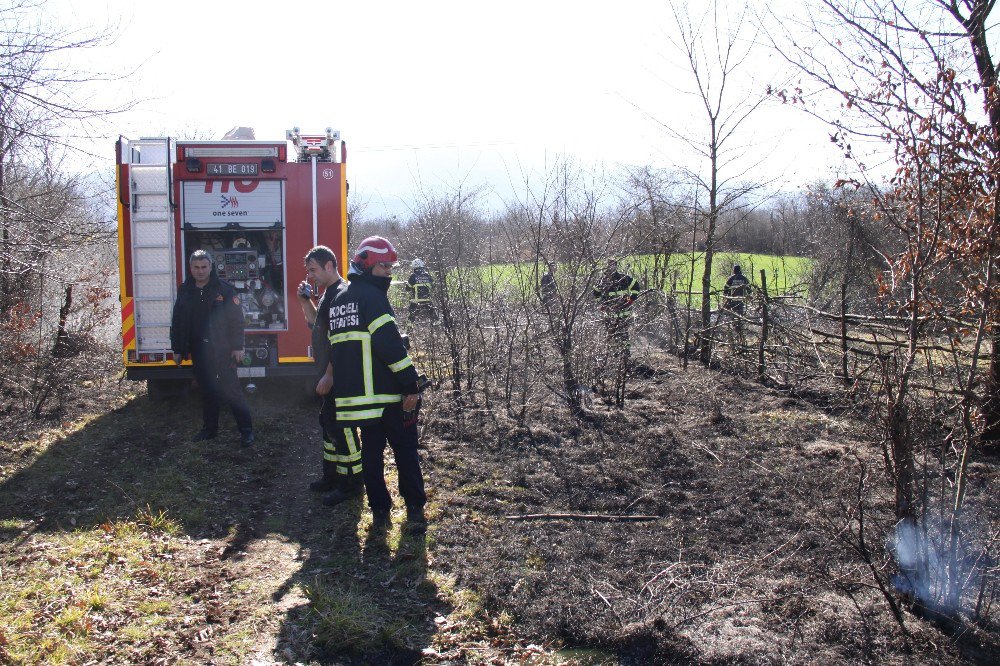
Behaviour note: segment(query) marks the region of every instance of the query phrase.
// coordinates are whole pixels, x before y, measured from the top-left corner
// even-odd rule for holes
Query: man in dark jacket
[[[740,265],[733,265],[732,273],[727,280],[723,290],[722,312],[730,313],[734,321],[734,330],[742,336],[745,305],[750,280],[743,274]]]
[[[312,347],[313,357],[318,373],[316,391],[322,400],[319,418],[323,443],[323,474],[321,479],[310,483],[310,489],[317,492],[331,492],[323,501],[324,505],[331,506],[360,495],[363,491],[361,449],[360,441],[355,428],[339,426],[336,422],[336,411],[332,389],[332,374],[326,373],[330,366],[330,345],[328,337],[330,307],[337,292],[348,285],[339,274],[337,258],[327,246],[316,246],[305,255],[305,266],[309,277],[315,285],[315,291],[324,290],[317,306],[312,300],[318,296],[307,281],[300,282],[297,293],[304,317],[312,329]]]
[[[749,284],[749,279],[743,274],[740,265],[733,265],[732,269],[732,273],[728,278],[723,290],[723,308],[742,316],[744,313],[747,288]]]
[[[603,313],[606,327],[611,338],[620,340],[627,343],[629,334],[628,325],[631,319],[631,309],[637,297],[643,290],[642,286],[637,279],[618,271],[617,259],[609,258],[607,262],[604,274],[593,290],[593,294]]]
[[[419,532],[427,526],[423,510],[426,499],[418,452],[417,412],[420,400],[417,374],[396,325],[394,313],[387,298],[393,267],[398,257],[394,247],[386,239],[375,236],[362,241],[353,259],[349,287],[338,292],[330,309],[331,369],[338,424],[345,427],[357,425],[361,432],[364,483],[374,520],[381,525],[387,524],[392,504],[384,477],[384,451],[387,443],[392,448],[398,472],[399,489],[407,508],[408,528]]]
[[[217,437],[220,406],[222,402],[230,406],[236,421],[242,446],[250,446],[254,441],[251,416],[235,368],[244,358],[244,317],[239,297],[233,286],[217,277],[211,257],[203,250],[193,252],[188,263],[189,275],[181,286],[174,306],[171,325],[171,344],[175,362],[179,365],[184,357],[190,355],[195,376],[202,391],[203,421],[202,429],[193,437],[196,442]]]
[[[550,306],[556,299],[558,292],[557,284],[555,277],[557,266],[555,262],[548,262],[548,272],[541,277],[539,289],[539,295],[543,303]]]

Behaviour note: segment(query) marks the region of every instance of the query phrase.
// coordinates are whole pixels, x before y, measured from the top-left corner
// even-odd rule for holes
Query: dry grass
[[[987,663],[997,655],[995,633],[970,624],[962,640],[943,635],[934,625],[909,617],[905,634],[892,619],[865,569],[837,535],[859,460],[877,464],[879,452],[864,442],[853,420],[759,386],[660,358],[652,375],[635,380],[624,412],[596,402],[592,423],[573,422],[557,405],[547,406],[545,427],[504,426],[501,422],[467,422],[459,440],[443,394],[431,394],[423,425],[431,527],[425,538],[406,534],[398,508],[389,531],[376,530],[360,502],[330,510],[305,488],[320,468],[314,405],[288,386],[266,387],[252,400],[260,438],[254,450],[242,452],[228,434],[203,445],[188,441],[197,426],[197,396],[162,404],[114,390],[104,397],[107,410],[84,410],[40,434],[8,439],[0,453],[0,576],[0,647],[8,663],[417,663],[643,664],[648,663]],[[548,512],[660,515],[655,523],[507,522],[505,514]],[[976,463],[973,499],[985,514],[997,478],[994,464]],[[871,509],[876,518],[887,514],[888,503],[877,492]]]

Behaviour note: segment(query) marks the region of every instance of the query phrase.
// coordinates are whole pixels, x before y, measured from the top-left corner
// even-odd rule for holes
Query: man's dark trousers
[[[196,379],[202,391],[203,423],[204,430],[210,433],[217,433],[221,405],[226,404],[231,408],[240,434],[246,434],[252,432],[252,419],[236,371],[235,364],[231,356],[217,354],[205,343],[192,351],[192,363]]]

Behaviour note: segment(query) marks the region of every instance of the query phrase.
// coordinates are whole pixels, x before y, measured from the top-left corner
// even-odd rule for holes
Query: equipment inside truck
[[[283,239],[284,229],[251,230],[235,229],[200,229],[185,231],[184,236],[184,251],[186,256],[197,250],[205,250],[212,258],[217,275],[234,286],[240,295],[247,330],[257,331],[268,330],[285,330],[287,326],[287,310],[285,301]]]

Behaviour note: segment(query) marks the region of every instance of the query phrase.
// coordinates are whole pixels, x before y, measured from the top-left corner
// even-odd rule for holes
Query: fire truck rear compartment
[[[203,229],[186,231],[184,235],[185,255],[190,256],[195,250],[205,250],[212,258],[217,276],[233,285],[239,295],[247,332],[288,329],[286,305],[282,229],[276,228],[265,230],[253,230],[231,229],[213,230]]]

